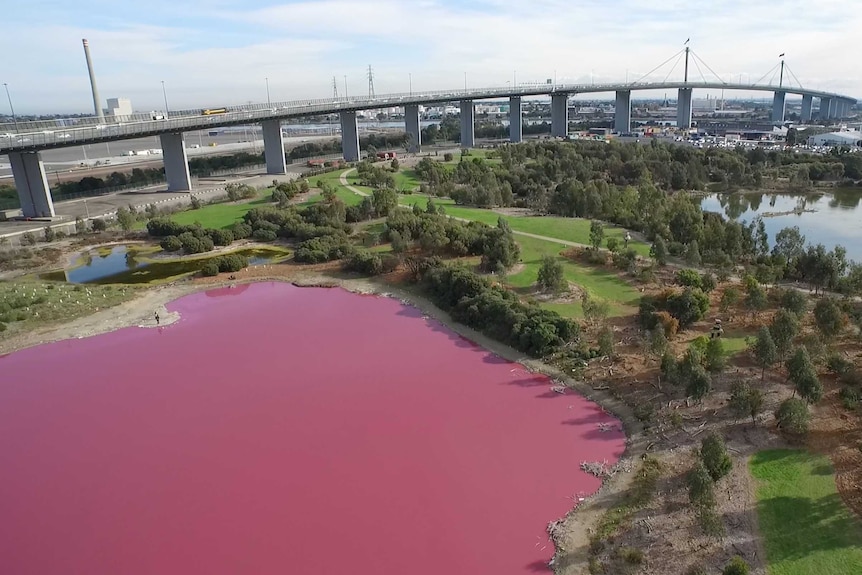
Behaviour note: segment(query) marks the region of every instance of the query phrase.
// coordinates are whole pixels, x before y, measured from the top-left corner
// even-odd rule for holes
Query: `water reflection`
[[[860,205],[862,197],[862,188],[837,188],[828,193],[821,192],[776,194],[715,194],[705,197],[700,204],[705,211],[719,212],[730,219],[749,222],[758,216],[762,217],[771,241],[773,241],[776,233],[785,227],[798,226],[810,244],[822,243],[828,250],[840,245],[846,248],[850,259],[862,262],[862,231]]]
[[[209,258],[187,259],[176,259],[165,261],[148,262],[141,259],[141,251],[133,246],[120,245],[84,252],[69,269],[52,271],[40,275],[41,279],[52,281],[66,281],[72,283],[98,283],[102,284],[119,283],[139,284],[197,272]],[[261,248],[232,251],[246,257],[251,265],[256,265],[277,262],[286,257],[285,251]]]

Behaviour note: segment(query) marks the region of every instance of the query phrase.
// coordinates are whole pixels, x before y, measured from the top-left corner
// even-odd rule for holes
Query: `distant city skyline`
[[[188,0],[181,3],[153,0],[146,5],[84,0],[73,5],[13,4],[4,9],[5,30],[0,45],[6,57],[0,81],[8,84],[17,114],[92,112],[92,101],[81,39],[88,38],[102,98],[130,98],[135,110],[163,110],[162,80],[172,110],[267,101],[267,79],[272,102],[331,97],[333,76],[342,96],[346,77],[348,95],[367,95],[367,65],[373,65],[376,94],[441,89],[464,89],[465,75],[468,87],[505,86],[514,82],[601,83],[638,79],[682,48],[685,40],[722,80],[752,82],[771,71],[785,52],[788,65],[805,87],[862,97],[862,62],[853,57],[862,25],[862,12],[836,0],[770,2],[765,0],[725,0],[718,10],[678,0],[647,6],[637,0],[585,1],[537,0],[527,3],[504,0],[344,0],[294,2],[258,0]],[[689,80],[716,79],[709,70],[691,65]],[[671,70],[671,61],[648,79],[660,82]],[[667,79],[682,79],[681,62]],[[2,103],[0,113],[9,114],[8,104]],[[786,73],[785,83],[797,83]]]

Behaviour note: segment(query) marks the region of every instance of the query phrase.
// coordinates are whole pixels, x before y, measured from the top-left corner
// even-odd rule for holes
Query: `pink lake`
[[[594,493],[600,481],[578,469],[582,460],[618,460],[626,442],[618,421],[581,396],[551,392],[551,382],[480,348],[395,299],[351,294],[341,289],[299,288],[277,282],[188,295],[167,306],[181,314],[180,322],[163,328],[130,328],[90,338],[43,345],[0,357],[0,572],[5,575],[54,574],[118,575],[159,574],[501,575],[544,572],[553,552],[545,527],[573,507],[573,497]],[[602,433],[598,423],[610,423],[615,430]]]

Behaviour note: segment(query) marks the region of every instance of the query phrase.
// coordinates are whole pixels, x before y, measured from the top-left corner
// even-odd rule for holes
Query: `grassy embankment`
[[[862,572],[862,530],[858,521],[845,507],[836,489],[834,471],[827,457],[796,450],[771,450],[758,453],[750,460],[750,470],[757,483],[756,494],[760,528],[764,540],[770,575],[848,575]]]
[[[135,288],[130,286],[85,286],[72,284],[16,281],[17,282],[0,282],[0,338],[5,338],[23,332],[31,331],[44,325],[69,321],[114,306],[130,299],[136,294]]]

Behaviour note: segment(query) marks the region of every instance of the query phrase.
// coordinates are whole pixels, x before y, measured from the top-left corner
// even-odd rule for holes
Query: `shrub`
[[[238,254],[229,254],[213,259],[217,265],[220,272],[234,272],[239,271],[248,266],[248,259],[244,255]]]
[[[681,269],[676,274],[676,281],[679,285],[691,287],[702,288],[702,276],[697,270],[691,269]]]
[[[808,406],[806,402],[800,399],[795,398],[791,398],[782,402],[775,414],[778,424],[779,429],[792,434],[801,435],[807,432],[808,428],[809,414]]]
[[[713,291],[717,286],[717,282],[715,277],[711,272],[706,272],[701,275],[701,289],[706,293]]]
[[[191,232],[184,232],[178,236],[179,241],[181,242],[183,251],[188,254],[192,254],[201,253],[212,250],[214,246],[212,240],[208,237],[199,238]]]
[[[196,210],[201,208],[202,204],[201,200],[197,197],[195,196],[191,196],[190,202],[190,206],[192,210]]]
[[[541,266],[538,273],[538,285],[543,291],[554,292],[559,292],[567,287],[567,283],[565,279],[562,265],[556,258],[546,255],[543,257]]]
[[[76,217],[75,225],[76,233],[81,235],[87,231],[87,222],[80,217]]]
[[[454,158],[454,155],[450,152],[446,152],[443,157],[445,162],[452,162]]]
[[[735,556],[725,567],[722,572],[722,575],[749,575],[750,571],[749,565],[739,556]]]
[[[206,232],[216,246],[229,246],[234,240],[234,236],[232,231],[224,229],[207,229]]]
[[[345,269],[368,275],[378,275],[383,272],[383,263],[380,255],[366,251],[358,251],[345,260]]]
[[[35,245],[37,242],[36,236],[30,232],[26,232],[21,235],[20,242],[23,245]]]
[[[92,230],[95,232],[101,232],[107,230],[107,224],[104,219],[97,218],[92,220]]]
[[[43,231],[44,237],[44,242],[49,243],[56,239],[56,233],[54,229],[49,226],[46,226]]]
[[[727,287],[724,291],[721,298],[719,306],[720,311],[727,312],[732,307],[736,305],[739,301],[741,296],[739,290],[733,287]]]
[[[849,372],[853,369],[853,362],[846,359],[837,353],[833,353],[828,357],[826,366],[829,371],[839,376]]]
[[[732,467],[732,462],[727,452],[723,439],[713,432],[703,440],[700,452],[700,456],[703,464],[713,481],[717,481],[729,473]]]
[[[252,238],[258,241],[264,242],[268,242],[275,241],[278,236],[276,232],[272,230],[263,228],[260,228],[255,230],[252,234]]]
[[[207,276],[215,276],[219,274],[219,268],[218,264],[214,261],[210,260],[203,264],[201,271],[202,275]]]
[[[250,225],[246,223],[242,222],[237,222],[229,228],[235,240],[244,239],[250,237],[253,231]]]
[[[667,298],[667,309],[674,317],[678,319],[681,328],[687,327],[703,318],[709,308],[709,298],[700,289],[696,288],[686,287],[681,294],[673,294]]]
[[[184,247],[182,243],[177,236],[168,236],[163,238],[160,244],[161,248],[165,251],[169,252],[173,252],[178,251]]]
[[[839,397],[841,400],[844,407],[850,410],[855,409],[858,403],[860,397],[858,392],[854,387],[844,386],[839,392]]]

